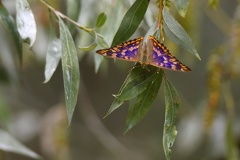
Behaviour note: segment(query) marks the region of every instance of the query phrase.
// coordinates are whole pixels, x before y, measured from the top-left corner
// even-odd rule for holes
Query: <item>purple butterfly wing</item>
[[[155,37],[151,36],[149,36],[147,47],[148,47],[148,51],[147,51],[149,55],[148,60],[149,58],[149,64],[157,67],[172,70],[177,71],[181,71],[185,72],[187,71],[191,71],[191,69],[185,65],[183,64],[174,57],[165,46],[158,41]]]
[[[106,49],[97,50],[96,52],[101,55],[106,56],[110,58],[115,58],[121,60],[132,61],[137,62],[139,61],[138,57],[138,50],[139,46],[141,46],[143,38],[144,37],[140,37],[140,38],[135,39],[125,42],[122,43],[116,46]]]

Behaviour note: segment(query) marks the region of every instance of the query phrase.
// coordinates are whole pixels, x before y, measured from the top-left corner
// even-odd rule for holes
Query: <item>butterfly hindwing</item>
[[[152,36],[149,36],[148,43],[148,44],[152,44],[147,46],[148,47],[153,47],[152,49],[152,53],[147,53],[151,55],[147,56],[149,57],[149,64],[158,67],[172,70],[179,71],[191,71],[191,69],[185,65],[183,64],[174,57],[165,46]]]
[[[161,68],[167,69],[175,71],[180,71],[184,72],[187,71],[191,71],[191,69],[179,61],[170,53],[168,49],[153,36],[149,36],[148,39],[146,46],[144,45],[143,44],[143,37],[142,37],[125,42],[122,43],[116,46],[106,49],[97,50],[96,52],[101,55],[111,58],[128,61],[137,62],[141,63],[143,66],[147,65],[151,65],[156,67]]]
[[[106,56],[110,58],[114,58],[122,60],[132,61],[137,62],[139,61],[138,56],[138,50],[139,46],[141,46],[143,39],[143,37],[139,37],[141,38],[134,39],[126,42],[124,42],[116,46],[106,49],[97,50],[96,52],[101,55],[102,55]]]

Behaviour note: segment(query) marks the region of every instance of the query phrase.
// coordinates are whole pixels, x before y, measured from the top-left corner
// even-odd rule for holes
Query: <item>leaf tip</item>
[[[132,128],[127,126],[124,130],[123,136],[124,135],[128,134],[126,133]]]
[[[71,124],[72,118],[73,117],[68,116],[68,123],[67,128],[69,128]]]
[[[48,81],[46,78],[42,83],[46,84]]]
[[[183,10],[181,10],[178,12],[181,17],[185,18],[186,14],[187,13]]]
[[[196,55],[197,59],[201,61],[201,56],[200,58],[199,54]]]
[[[108,117],[111,113],[111,111],[109,109],[108,112],[106,114],[103,118],[104,119]]]
[[[102,27],[105,23],[107,19],[107,14],[104,12],[100,14],[99,15],[96,22],[95,26],[98,28]]]

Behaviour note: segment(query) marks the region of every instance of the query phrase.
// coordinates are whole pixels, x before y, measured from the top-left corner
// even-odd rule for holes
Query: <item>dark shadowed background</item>
[[[129,132],[123,136],[128,103],[126,103],[107,118],[103,119],[114,99],[112,95],[117,93],[134,63],[109,59],[104,59],[98,72],[96,74],[93,55],[96,51],[86,52],[78,50],[81,80],[78,101],[71,126],[67,127],[62,71],[60,64],[49,82],[44,85],[45,54],[47,47],[49,30],[48,13],[46,7],[37,1],[29,1],[37,23],[38,34],[37,39],[31,50],[28,44],[24,45],[22,66],[15,60],[13,65],[5,65],[1,62],[9,60],[1,55],[0,70],[0,123],[2,128],[28,147],[45,158],[51,160],[64,160],[68,159],[77,160],[156,160],[165,159],[162,145],[162,141],[165,107],[164,103],[163,84],[157,98],[146,117]],[[208,82],[208,64],[210,60],[212,50],[222,45],[231,44],[232,28],[234,20],[239,17],[240,9],[239,0],[220,0],[218,9],[212,9],[207,5],[208,1],[190,1],[189,10],[185,19],[178,16],[174,6],[171,7],[171,12],[187,31],[195,44],[202,60],[198,60],[193,56],[177,46],[166,37],[164,43],[173,54],[182,62],[191,68],[193,72],[185,73],[170,71],[165,71],[167,77],[176,88],[181,99],[181,106],[176,123],[178,134],[172,150],[172,160],[221,160],[228,159],[227,129],[228,119],[226,104],[221,97],[213,123],[208,131],[204,128],[205,116],[207,110],[209,89]],[[81,11],[79,17],[79,23],[88,26],[93,25],[98,14],[104,11],[109,15],[106,25],[111,25],[111,11],[118,10],[121,23],[121,18],[130,6],[130,2],[126,1],[120,7],[116,1],[81,1]],[[236,150],[239,154],[240,148],[239,99],[240,91],[239,78],[230,77],[228,82],[230,86],[231,96],[234,102],[234,110],[235,116],[232,120],[233,134],[236,144]],[[148,16],[142,23],[137,31],[131,38],[135,38],[146,33],[152,20]],[[0,151],[0,160],[2,154],[3,160],[27,160],[31,158],[12,153]],[[89,43],[92,38],[78,30],[79,34],[75,36],[76,44],[82,46]],[[63,1],[57,0],[52,0],[48,2],[64,13],[66,9]],[[108,37],[107,41],[110,45],[116,30],[105,30],[103,26],[102,33]],[[15,15],[14,1],[4,0],[4,4],[12,15]],[[13,45],[6,33],[1,28],[0,36],[4,36],[9,46]],[[148,12],[157,12],[156,8],[152,7]],[[151,1],[153,7],[156,1]],[[111,10],[105,6],[112,6]],[[0,43],[0,53],[2,45]],[[17,52],[13,50],[8,52]]]

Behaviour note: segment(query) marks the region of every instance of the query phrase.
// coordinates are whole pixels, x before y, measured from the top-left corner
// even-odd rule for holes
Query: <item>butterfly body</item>
[[[155,66],[161,68],[177,71],[191,71],[191,69],[179,61],[170,53],[168,49],[153,36],[149,36],[146,44],[144,44],[143,39],[143,37],[142,37],[125,42],[111,48],[98,50],[96,52],[101,55],[116,59],[130,61],[134,62],[138,62],[144,66],[149,65]]]

